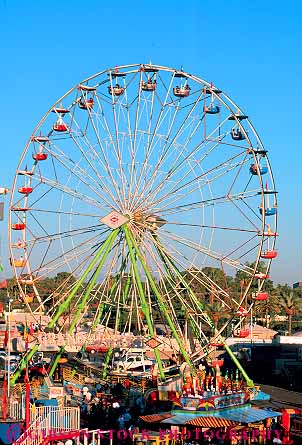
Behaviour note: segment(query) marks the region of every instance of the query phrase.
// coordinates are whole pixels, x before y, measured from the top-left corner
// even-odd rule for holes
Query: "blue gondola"
[[[204,112],[208,114],[216,114],[220,112],[220,107],[216,105],[212,104],[211,104],[207,107],[208,106],[204,106]]]
[[[268,171],[268,167],[264,166],[263,166],[259,164],[258,166],[258,168],[256,164],[251,164],[250,169],[249,169],[251,174],[253,175],[257,175],[259,170],[260,175],[263,175],[267,173]]]
[[[233,140],[244,140],[245,138],[244,134],[242,132],[239,128],[235,129],[233,128],[231,131],[231,136]]]
[[[272,216],[276,215],[277,211],[277,208],[275,207],[267,207],[265,210],[265,216]],[[262,209],[262,207],[259,207],[259,211],[261,215],[263,214]]]

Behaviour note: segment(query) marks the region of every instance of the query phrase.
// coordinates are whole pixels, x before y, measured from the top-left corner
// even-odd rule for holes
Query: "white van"
[[[126,352],[124,356],[120,357],[118,361],[113,364],[113,370],[117,372],[130,372],[134,371],[139,372],[145,372],[149,371],[154,365],[154,360],[145,357],[144,353],[134,352]]]

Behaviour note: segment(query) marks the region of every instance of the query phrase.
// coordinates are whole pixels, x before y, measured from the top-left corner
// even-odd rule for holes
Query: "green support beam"
[[[151,287],[156,297],[159,306],[166,319],[169,326],[179,347],[181,353],[193,372],[194,372],[194,367],[187,352],[184,347],[181,339],[176,329],[172,319],[169,314],[162,297],[155,283],[153,278],[148,269],[147,265],[146,265],[137,245],[131,233],[126,226],[122,226],[125,233],[126,237],[130,238],[130,242],[133,246],[135,250],[137,257],[140,261]]]
[[[33,356],[38,350],[39,349],[39,345],[37,344],[27,352],[25,356],[23,356],[16,371],[10,376],[10,385],[12,386],[16,383],[17,379],[21,376],[22,372],[26,367],[29,362]]]
[[[210,317],[205,314],[202,305],[187,284],[177,267],[173,261],[166,252],[156,247],[156,248],[166,267],[168,267],[167,262],[171,265],[181,282],[190,293],[190,294],[194,296],[194,300],[198,307],[206,317],[210,325],[214,330],[216,336],[218,333],[216,329],[213,322]],[[227,352],[232,360],[239,370],[246,381],[249,387],[254,387],[254,383],[249,377],[246,372],[237,358],[233,353],[229,346],[224,343],[224,347]],[[189,318],[190,324],[196,336],[196,331],[195,327],[191,321],[193,321]],[[154,235],[156,242],[160,244],[158,238]]]
[[[104,242],[95,256],[82,275],[75,286],[72,290],[68,295],[63,303],[59,307],[56,313],[53,317],[48,326],[49,329],[53,328],[62,314],[67,310],[69,305],[73,298],[76,294],[88,275],[94,267],[104,251],[107,247],[108,243],[115,239],[120,229],[114,229],[110,234]]]
[[[89,298],[91,291],[95,284],[100,272],[103,267],[104,263],[108,256],[112,247],[114,241],[117,235],[118,235],[119,229],[115,229],[103,244],[100,250],[103,255],[92,277],[81,302],[78,307],[77,311],[68,329],[68,333],[71,334],[73,331],[82,313]],[[49,372],[49,376],[52,376],[57,366],[62,355],[66,348],[66,344],[61,346],[59,353],[57,354]],[[89,271],[91,271],[91,264],[89,267]],[[100,256],[98,254],[98,259]]]
[[[224,347],[227,352],[231,358],[232,360],[239,370],[244,378],[248,386],[249,387],[253,388],[254,387],[254,383],[253,380],[250,379],[248,375],[245,371],[241,364],[237,358],[234,354],[230,347],[226,344],[224,344]]]
[[[142,310],[145,316],[147,324],[151,337],[154,337],[155,332],[148,305],[143,288],[140,277],[136,260],[136,257],[133,251],[133,248],[136,252],[138,251],[137,246],[133,244],[129,230],[127,226],[123,224],[122,228],[124,232],[126,240],[129,250],[130,257],[133,267],[133,269],[141,301],[142,305]],[[154,352],[155,356],[158,366],[160,376],[162,380],[165,380],[165,376],[163,366],[161,361],[159,352],[157,348],[154,348]]]

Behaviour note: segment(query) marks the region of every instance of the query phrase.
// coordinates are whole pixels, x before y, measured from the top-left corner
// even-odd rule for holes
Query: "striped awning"
[[[261,421],[270,418],[281,416],[281,413],[270,410],[263,409],[259,409],[246,406],[244,407],[226,410],[216,415],[218,417],[222,417],[229,420],[239,423],[247,424]]]
[[[233,421],[223,418],[211,416],[201,416],[190,420],[186,422],[186,425],[190,425],[204,427],[210,428],[231,427],[232,427],[238,424],[237,423]]]
[[[172,417],[172,414],[168,413],[162,413],[157,414],[154,414],[141,416],[139,417],[142,421],[150,423],[155,423],[160,422],[165,419]]]

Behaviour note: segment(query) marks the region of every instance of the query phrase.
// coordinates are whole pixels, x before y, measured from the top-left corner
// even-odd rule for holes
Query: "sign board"
[[[103,223],[109,227],[113,229],[115,229],[121,226],[130,220],[128,218],[121,214],[115,211],[112,211],[100,220]]]
[[[49,388],[49,399],[60,397],[64,396],[64,387],[60,387],[52,386],[50,387]]]

